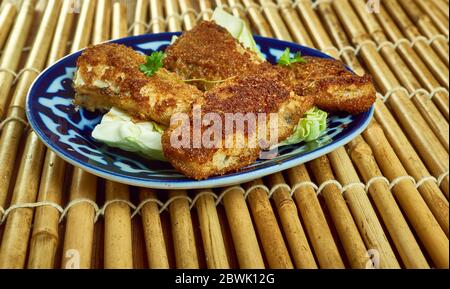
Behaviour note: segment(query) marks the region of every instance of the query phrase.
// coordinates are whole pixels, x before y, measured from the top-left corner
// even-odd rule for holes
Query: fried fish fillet
[[[374,102],[376,97],[376,92],[372,82],[371,76],[367,74],[361,77],[350,72],[346,69],[343,63],[338,60],[304,56],[306,62],[293,64],[289,69],[293,74],[293,88],[296,93],[300,95],[310,95],[314,97],[314,101],[316,106],[326,111],[344,111],[353,114],[357,114],[368,110]]]
[[[164,67],[167,69],[176,73],[185,79],[201,79],[207,81],[193,81],[192,83],[202,90],[207,90],[218,84],[218,81],[224,80],[250,71],[264,61],[260,59],[256,53],[245,48],[224,28],[216,24],[212,21],[203,21],[190,30],[184,33],[170,46],[166,50],[166,56],[164,60]]]
[[[217,81],[223,80],[249,73],[269,73],[274,77],[284,82],[286,86],[291,86],[297,94],[314,96],[316,106],[327,111],[343,111],[355,114],[368,110],[375,100],[375,91],[371,78],[368,74],[361,77],[353,74],[346,69],[342,62],[338,60],[304,56],[306,63],[296,63],[287,68],[280,68],[260,59],[256,53],[245,48],[225,29],[211,21],[203,21],[191,30],[185,33],[166,49],[166,57],[163,64],[167,69],[176,73],[185,79],[200,79],[208,81],[192,81],[200,90],[208,90],[219,84]]]
[[[164,125],[169,125],[171,115],[178,112],[189,112],[194,101],[202,96],[202,92],[192,85],[187,84],[177,75],[161,67],[153,76],[147,76],[139,70],[139,66],[145,62],[145,56],[125,46],[116,44],[101,44],[87,48],[77,60],[77,70],[74,80],[74,88],[76,92],[75,103],[90,110],[101,109],[109,109],[113,106],[118,108],[139,119],[155,121]]]
[[[174,121],[162,136],[162,145],[165,156],[177,170],[192,178],[203,179],[213,175],[219,175],[237,170],[256,161],[262,151],[261,147],[269,147],[282,141],[291,135],[300,118],[313,106],[313,98],[309,96],[300,96],[296,94],[287,86],[266,74],[247,74],[228,81],[206,92],[203,98],[195,104],[201,105],[201,118],[200,133],[195,134],[195,114],[191,113],[187,121]],[[236,121],[234,122],[231,130],[225,126],[230,116],[239,116],[253,116],[258,120],[252,125],[248,121],[243,128],[239,129]],[[221,125],[218,129],[220,136],[212,140],[213,145],[205,145],[205,135],[208,142],[212,139],[206,132],[213,127],[210,121],[205,121],[208,115],[214,115]],[[190,139],[183,145],[174,145],[180,138],[181,134],[187,131]],[[271,123],[275,120],[277,138],[273,138],[273,133]],[[259,122],[261,114],[266,116],[265,122]],[[262,134],[259,130],[263,124],[266,128]],[[270,117],[271,112],[276,118]],[[260,142],[265,139],[265,145]],[[195,143],[202,145],[196,147]]]

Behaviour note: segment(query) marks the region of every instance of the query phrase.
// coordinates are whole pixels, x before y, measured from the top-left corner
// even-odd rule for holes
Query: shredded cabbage
[[[223,27],[235,38],[242,43],[244,47],[249,49],[257,53],[257,54],[261,59],[266,60],[258,48],[252,34],[250,30],[246,25],[245,22],[238,17],[232,15],[224,11],[221,7],[217,7],[214,11],[212,16],[212,20],[213,20],[219,25]]]
[[[130,116],[116,108],[112,108],[108,113],[104,115],[100,123],[94,129],[92,133],[93,138],[110,146],[120,148],[127,151],[138,153],[150,159],[165,161],[165,159],[162,151],[161,138],[162,133],[164,130],[161,126],[152,121],[140,122],[134,122]]]
[[[328,114],[316,107],[314,107],[305,113],[304,117],[300,119],[292,135],[278,145],[279,146],[295,144],[302,142],[309,142],[317,139],[326,130],[327,126],[327,118]]]

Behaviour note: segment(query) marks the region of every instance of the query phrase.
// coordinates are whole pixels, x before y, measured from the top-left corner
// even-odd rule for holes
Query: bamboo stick
[[[146,33],[146,26],[144,25],[146,21],[147,17],[147,13],[150,9],[149,8],[149,0],[137,0],[136,4],[134,20],[133,35],[138,35]]]
[[[438,79],[440,83],[446,87],[450,86],[449,85],[449,75],[448,68],[435,52],[428,44],[423,41],[419,41],[415,43],[414,48],[419,55],[427,64],[429,68]],[[389,12],[399,27],[411,42],[418,38],[421,34],[408,17],[404,12],[397,1],[389,1],[383,1],[383,4],[380,9],[380,14]]]
[[[390,192],[387,184],[381,181],[374,181],[369,188],[369,192],[381,216],[401,258],[406,268],[430,268],[404,217],[394,198]],[[349,143],[349,152],[352,159],[366,183],[373,178],[383,176],[372,154],[372,150],[366,142],[359,136]]]
[[[412,100],[433,131],[447,150],[448,152],[449,142],[449,127],[448,123],[433,102],[429,100],[425,93],[420,93],[414,96]],[[419,81],[415,77],[393,47],[389,46],[384,46],[381,50],[381,54],[404,87],[411,93],[421,88]],[[383,32],[382,28],[379,26],[373,13],[367,13],[365,6],[365,2],[361,1],[351,1],[357,13],[359,13],[361,20],[372,37],[379,45],[387,41],[387,39]]]
[[[83,0],[80,13],[78,16],[78,21],[73,41],[72,40],[71,53],[81,49],[85,47],[89,44],[90,34],[91,36],[91,30],[98,34],[97,30],[92,30],[92,26],[94,13],[95,9],[95,0]]]
[[[344,192],[344,196],[350,209],[364,241],[368,249],[374,249],[378,251],[380,260],[380,268],[387,268],[394,269],[401,268],[390,245],[376,214],[363,188],[355,186],[349,188]],[[327,155],[339,181],[343,186],[355,183],[361,183],[358,175],[344,147],[341,147]]]
[[[71,267],[72,265],[71,252],[77,252],[79,259],[77,268],[88,268],[91,266],[92,244],[94,229],[94,216],[95,212],[91,204],[79,203],[69,209],[67,216],[62,265],[62,268]],[[89,0],[83,1],[74,37],[71,48],[72,53],[88,45],[91,34],[92,23],[94,16],[95,1]],[[70,197],[71,202],[78,199],[87,199],[95,202],[96,187],[97,181],[96,177],[78,168],[74,168],[72,176],[72,183]],[[96,30],[93,32],[102,35],[101,30]]]
[[[276,38],[282,39],[288,41],[292,41],[291,35],[290,35],[288,30],[283,21],[283,20],[278,12],[277,6],[271,1],[273,0],[259,0],[260,5],[263,7],[263,11],[269,24],[273,31]]]
[[[228,188],[228,192],[223,196],[223,203],[228,221],[230,226],[231,233],[239,264],[240,268],[245,269],[260,269],[265,267],[262,257],[257,238],[255,233],[250,215],[243,195],[241,191],[237,189],[232,189]]]
[[[112,6],[112,20],[113,18],[111,33],[111,39],[114,39],[126,37],[128,34],[127,29],[127,10],[125,5],[124,5],[119,0],[115,2],[114,2]]]
[[[17,11],[15,7],[12,3],[7,2],[0,12],[0,49],[2,49],[11,27],[14,21],[14,17],[16,16]]]
[[[165,0],[166,18],[168,21],[168,31],[171,32],[181,31],[181,22],[179,17],[178,16],[178,11],[179,9],[178,4],[176,0]]]
[[[100,31],[97,33],[93,33],[91,42],[95,44],[102,42],[110,38],[110,32],[111,12],[111,8],[112,0],[96,0],[95,14],[93,31]]]
[[[303,0],[297,2],[297,10],[299,13],[303,22],[307,29],[311,38],[312,38],[315,45],[325,52],[329,52],[328,49],[333,46],[332,42],[329,36],[325,31],[322,25],[320,20],[315,13],[309,0]]]
[[[150,268],[167,269],[169,268],[169,263],[162,228],[158,205],[154,202],[147,202],[141,209],[141,214],[143,225],[145,240],[148,263]],[[148,199],[157,199],[156,193],[153,190],[141,188],[140,191],[140,200],[142,202]]]
[[[439,31],[429,17],[420,10],[415,1],[408,1],[400,0],[399,2],[405,11],[414,22],[419,29],[426,37],[431,38],[437,35],[440,35]],[[448,67],[449,63],[449,50],[448,43],[443,39],[437,39],[430,44],[442,60]],[[446,21],[444,29],[447,31],[444,35],[448,36],[448,21]],[[427,11],[431,11],[432,6],[427,5]]]
[[[151,31],[154,33],[159,33],[165,31],[165,23],[163,19],[163,7],[162,3],[159,2],[162,0],[150,0],[150,14],[151,18],[150,19]],[[168,12],[167,15],[171,15]]]
[[[344,199],[340,191],[335,185],[328,185],[323,189],[322,194],[329,210],[340,239],[345,251],[350,264],[352,268],[366,268],[367,258],[367,251],[363,241],[359,233],[356,225],[352,217]],[[322,183],[334,179],[329,162],[326,156],[323,156],[308,163],[318,183]]]
[[[0,268],[24,268],[25,262],[34,209],[32,208],[17,208],[8,215],[0,248]],[[36,154],[23,154],[19,168],[19,172],[13,193],[11,205],[16,205],[35,202],[39,183],[39,178],[41,171],[44,152],[44,146],[34,134],[31,141],[27,142],[25,149],[28,153],[30,147],[40,147],[33,152]]]
[[[104,246],[104,268],[109,269],[127,268],[129,269],[133,268],[131,229],[130,207],[126,203],[118,201],[109,204],[106,208],[104,214],[105,225]],[[129,196],[128,187],[125,185],[110,181],[106,181],[106,202],[117,200],[129,201]]]
[[[54,40],[49,52],[48,56],[47,65],[51,65],[52,64],[62,57],[67,53],[67,43],[69,39],[71,33],[71,29],[74,22],[74,14],[70,10],[70,5],[71,5],[70,1],[64,1],[62,5],[61,11],[55,31]]]
[[[229,269],[229,265],[226,252],[223,238],[219,220],[213,196],[212,195],[212,191],[208,190],[203,190],[198,192],[198,194],[207,193],[211,193],[211,194],[205,194],[199,197],[196,202],[196,207],[198,215],[204,250],[205,252],[207,265],[208,269]]]
[[[297,13],[290,4],[283,0],[277,0],[278,5],[280,5],[280,11],[282,18],[285,22],[289,29],[289,31],[293,38],[296,42],[306,46],[312,47],[313,43],[311,39],[308,35]]]
[[[406,133],[414,143],[415,147],[429,166],[433,173],[439,171],[438,175],[448,170],[448,153],[428,127],[425,122],[412,103],[403,92],[398,93],[393,93],[389,99],[393,111],[402,125]],[[361,54],[368,67],[371,71],[381,89],[386,92],[400,85],[395,77],[389,69],[382,58],[373,45],[364,45],[361,49]],[[357,45],[368,39],[368,37],[356,16],[349,6],[348,1],[339,1],[339,5],[335,5],[335,8],[344,25],[352,36]],[[392,142],[397,141],[400,137],[396,135],[390,138]],[[379,113],[376,111],[375,116],[378,118]],[[380,123],[382,123],[382,117],[380,117]],[[404,150],[403,146],[398,150]],[[396,149],[397,153],[400,154]]]
[[[440,1],[428,1],[428,3],[423,1],[419,1],[415,0],[415,4],[419,6],[428,16],[433,22],[435,26],[439,29],[439,31],[447,36],[449,36],[448,18],[448,8],[450,7],[447,7],[443,10],[439,10],[438,6],[435,5]],[[441,12],[447,13],[447,17]]]
[[[6,4],[10,3],[14,5],[18,11],[21,6],[24,0],[17,0],[15,1],[2,1],[0,7],[2,10]]]
[[[195,9],[193,9],[192,2],[191,0],[178,0],[180,9],[181,9],[182,15],[184,14],[184,16],[182,20],[184,25],[184,30],[189,30],[193,28],[197,23],[196,18]]]
[[[91,265],[93,242],[94,223],[95,211],[93,206],[86,202],[81,202],[72,206],[67,213],[66,224],[61,267],[64,268],[89,269]],[[88,200],[95,202],[95,197],[97,185],[97,178],[94,176],[80,169],[74,169],[70,191],[70,201],[80,200],[81,199]]]
[[[448,2],[447,2],[443,0],[438,0],[433,2],[433,3],[436,7],[436,9],[444,15],[447,19],[448,22],[449,14],[449,9]]]
[[[248,12],[251,21],[253,25],[257,31],[259,35],[267,37],[272,37],[273,33],[272,32],[269,24],[264,18],[258,8],[255,7],[255,2],[252,0],[242,0],[242,2],[246,8]]]
[[[279,227],[266,192],[260,188],[254,188],[248,194],[247,199],[262,246],[270,268],[274,269],[289,268],[294,268],[285,244]],[[259,179],[243,185],[246,190],[247,190],[253,186],[258,185],[262,185],[262,181]]]
[[[391,41],[400,43],[397,49],[409,67],[415,74],[417,78],[425,88],[431,91],[440,87],[441,87],[439,82],[423,61],[417,54],[414,49],[412,49],[408,43],[398,42],[405,37],[403,35],[387,12],[382,7],[381,13],[377,13],[376,16],[385,33],[389,37]],[[433,100],[447,119],[449,119],[449,95],[442,92],[437,92],[433,98]]]
[[[54,207],[46,206],[36,208],[33,232],[31,237],[28,261],[28,268],[54,268],[55,257],[59,239],[58,224],[60,214]],[[55,154],[47,151],[39,189],[38,202],[51,202],[55,204],[61,205],[62,193],[62,189],[65,171],[65,163],[59,160]]]
[[[448,268],[449,264],[449,246],[447,237],[434,217],[412,182],[409,180],[403,180],[393,187],[394,194],[399,203],[434,262],[440,268]],[[406,171],[402,166],[391,147],[383,146],[384,142],[378,141],[382,132],[381,128],[373,123],[370,128],[363,133],[364,137],[372,148],[376,159],[385,176],[389,178],[391,182],[398,177],[406,175]]]
[[[315,192],[311,186],[303,186],[296,189],[293,195],[302,218],[311,243],[318,261],[320,268],[325,269],[329,269],[333,268],[337,269],[341,269],[345,268],[342,260],[330,230]],[[296,184],[311,181],[304,164],[286,171],[289,184],[293,189]]]
[[[18,14],[14,25],[9,35],[10,36],[2,54],[0,62],[0,68],[7,69],[14,71],[18,68],[20,57],[33,21],[34,6],[35,0],[25,0]],[[2,119],[6,112],[5,109],[9,101],[8,96],[10,90],[13,83],[14,77],[11,73],[4,71],[0,71],[0,119]]]
[[[198,260],[191,217],[188,200],[182,198],[174,200],[169,206],[169,209],[172,229],[172,233],[175,253],[176,265],[177,269],[194,269],[199,268]],[[187,196],[186,191],[169,191],[169,199],[175,197],[183,197]]]
[[[203,12],[202,16],[202,20],[208,20],[211,18],[212,14],[212,5],[210,0],[199,0],[199,7],[201,12]]]
[[[340,49],[350,45],[346,36],[345,31],[340,28],[340,23],[331,7],[328,3],[323,3],[317,6],[318,12],[322,20],[318,23],[324,27],[315,27],[319,34],[311,35],[315,42],[319,44],[318,48],[328,53],[333,57],[337,59],[340,58],[358,75],[363,75],[365,72],[354,53],[348,50],[341,50],[343,54],[338,53],[338,49],[333,45],[332,39]],[[310,15],[312,16],[306,15],[304,17],[319,19],[315,14]],[[330,33],[332,41],[328,35]]]
[[[60,214],[52,207],[39,207],[36,211],[32,238],[30,242],[30,251],[28,259],[28,268],[53,268],[59,239],[58,224]],[[51,150],[47,150],[39,190],[38,201],[46,201],[61,205],[62,194],[66,165],[66,163],[61,159]],[[47,65],[50,65],[65,54],[67,47],[66,43],[69,35],[68,31],[72,23],[73,15],[69,10],[70,6],[70,2],[66,1],[62,4],[61,11],[56,28],[48,58]]]
[[[273,188],[274,186],[281,185],[273,194],[273,198],[283,229],[285,235],[290,249],[290,253],[294,261],[296,268],[311,269],[316,269],[317,267],[315,260],[300,221],[295,204],[290,195],[290,191],[285,186],[285,181],[281,173],[276,173],[267,177],[268,186]]]

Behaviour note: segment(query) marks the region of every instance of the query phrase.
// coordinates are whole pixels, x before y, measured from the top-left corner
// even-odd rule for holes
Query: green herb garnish
[[[291,49],[287,48],[285,50],[278,61],[278,65],[285,66],[290,66],[291,64],[298,63],[306,63],[306,60],[302,57],[300,52],[296,52],[293,58],[291,58],[290,54],[290,50]]]
[[[145,64],[141,64],[139,68],[141,72],[142,72],[147,76],[152,76],[158,70],[163,66],[163,60],[165,56],[164,52],[160,51],[156,52],[154,52],[150,55],[146,56],[146,62]]]

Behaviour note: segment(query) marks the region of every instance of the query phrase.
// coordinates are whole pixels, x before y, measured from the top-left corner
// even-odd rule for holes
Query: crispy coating
[[[190,115],[189,121],[184,123],[180,121],[172,123],[170,127],[163,134],[162,143],[165,156],[177,170],[192,178],[203,179],[213,175],[218,175],[237,170],[256,161],[261,152],[260,141],[265,138],[264,147],[269,147],[282,141],[292,134],[294,128],[303,114],[313,106],[313,98],[308,96],[304,97],[296,94],[286,85],[266,75],[248,74],[226,82],[206,92],[204,98],[199,100],[196,104],[201,105],[201,115],[204,121],[207,114],[214,113],[219,117],[219,124],[220,138],[214,138],[213,147],[205,147],[200,138],[205,135],[206,131],[211,128],[211,123],[203,122],[201,126],[201,133],[195,135],[193,131],[195,118],[194,114]],[[245,117],[248,113],[256,118],[255,125],[250,125],[248,121],[245,126],[238,130],[237,121],[231,130],[226,125],[226,114],[232,114],[236,118],[238,113]],[[179,134],[188,131],[190,138],[188,145],[184,147],[177,147],[173,145],[173,140],[179,140]],[[274,138],[270,129],[271,112],[276,116],[278,138]],[[265,124],[267,129],[264,134],[259,132],[260,124],[257,119],[262,113],[266,116]],[[202,145],[195,147],[195,143]]]
[[[294,75],[294,91],[300,95],[310,95],[314,97],[314,101],[316,106],[326,111],[344,111],[353,114],[357,114],[368,110],[375,100],[376,94],[370,75],[358,76],[348,71],[345,67],[342,62],[332,59],[328,59],[313,57],[304,57],[307,63],[297,63],[292,65],[290,69]]]
[[[203,21],[189,31],[186,32],[181,36],[170,46],[166,50],[166,56],[164,60],[164,65],[168,70],[176,73],[186,79],[205,79],[211,81],[223,80],[238,75],[248,72],[263,61],[252,51],[245,48],[224,28],[216,24],[212,21]],[[202,90],[207,90],[218,84],[198,81],[192,83]]]
[[[86,49],[77,61],[77,69],[74,86],[76,92],[75,104],[85,107],[90,110],[101,109],[108,109],[114,106],[128,113],[137,118],[145,120],[152,120],[165,125],[169,125],[171,115],[177,112],[189,112],[194,101],[198,98],[202,97],[202,93],[194,86],[184,83],[182,79],[174,73],[170,72],[163,68],[159,69],[153,76],[146,76],[139,70],[139,66],[145,62],[145,56],[125,46],[116,44],[100,44]]]

